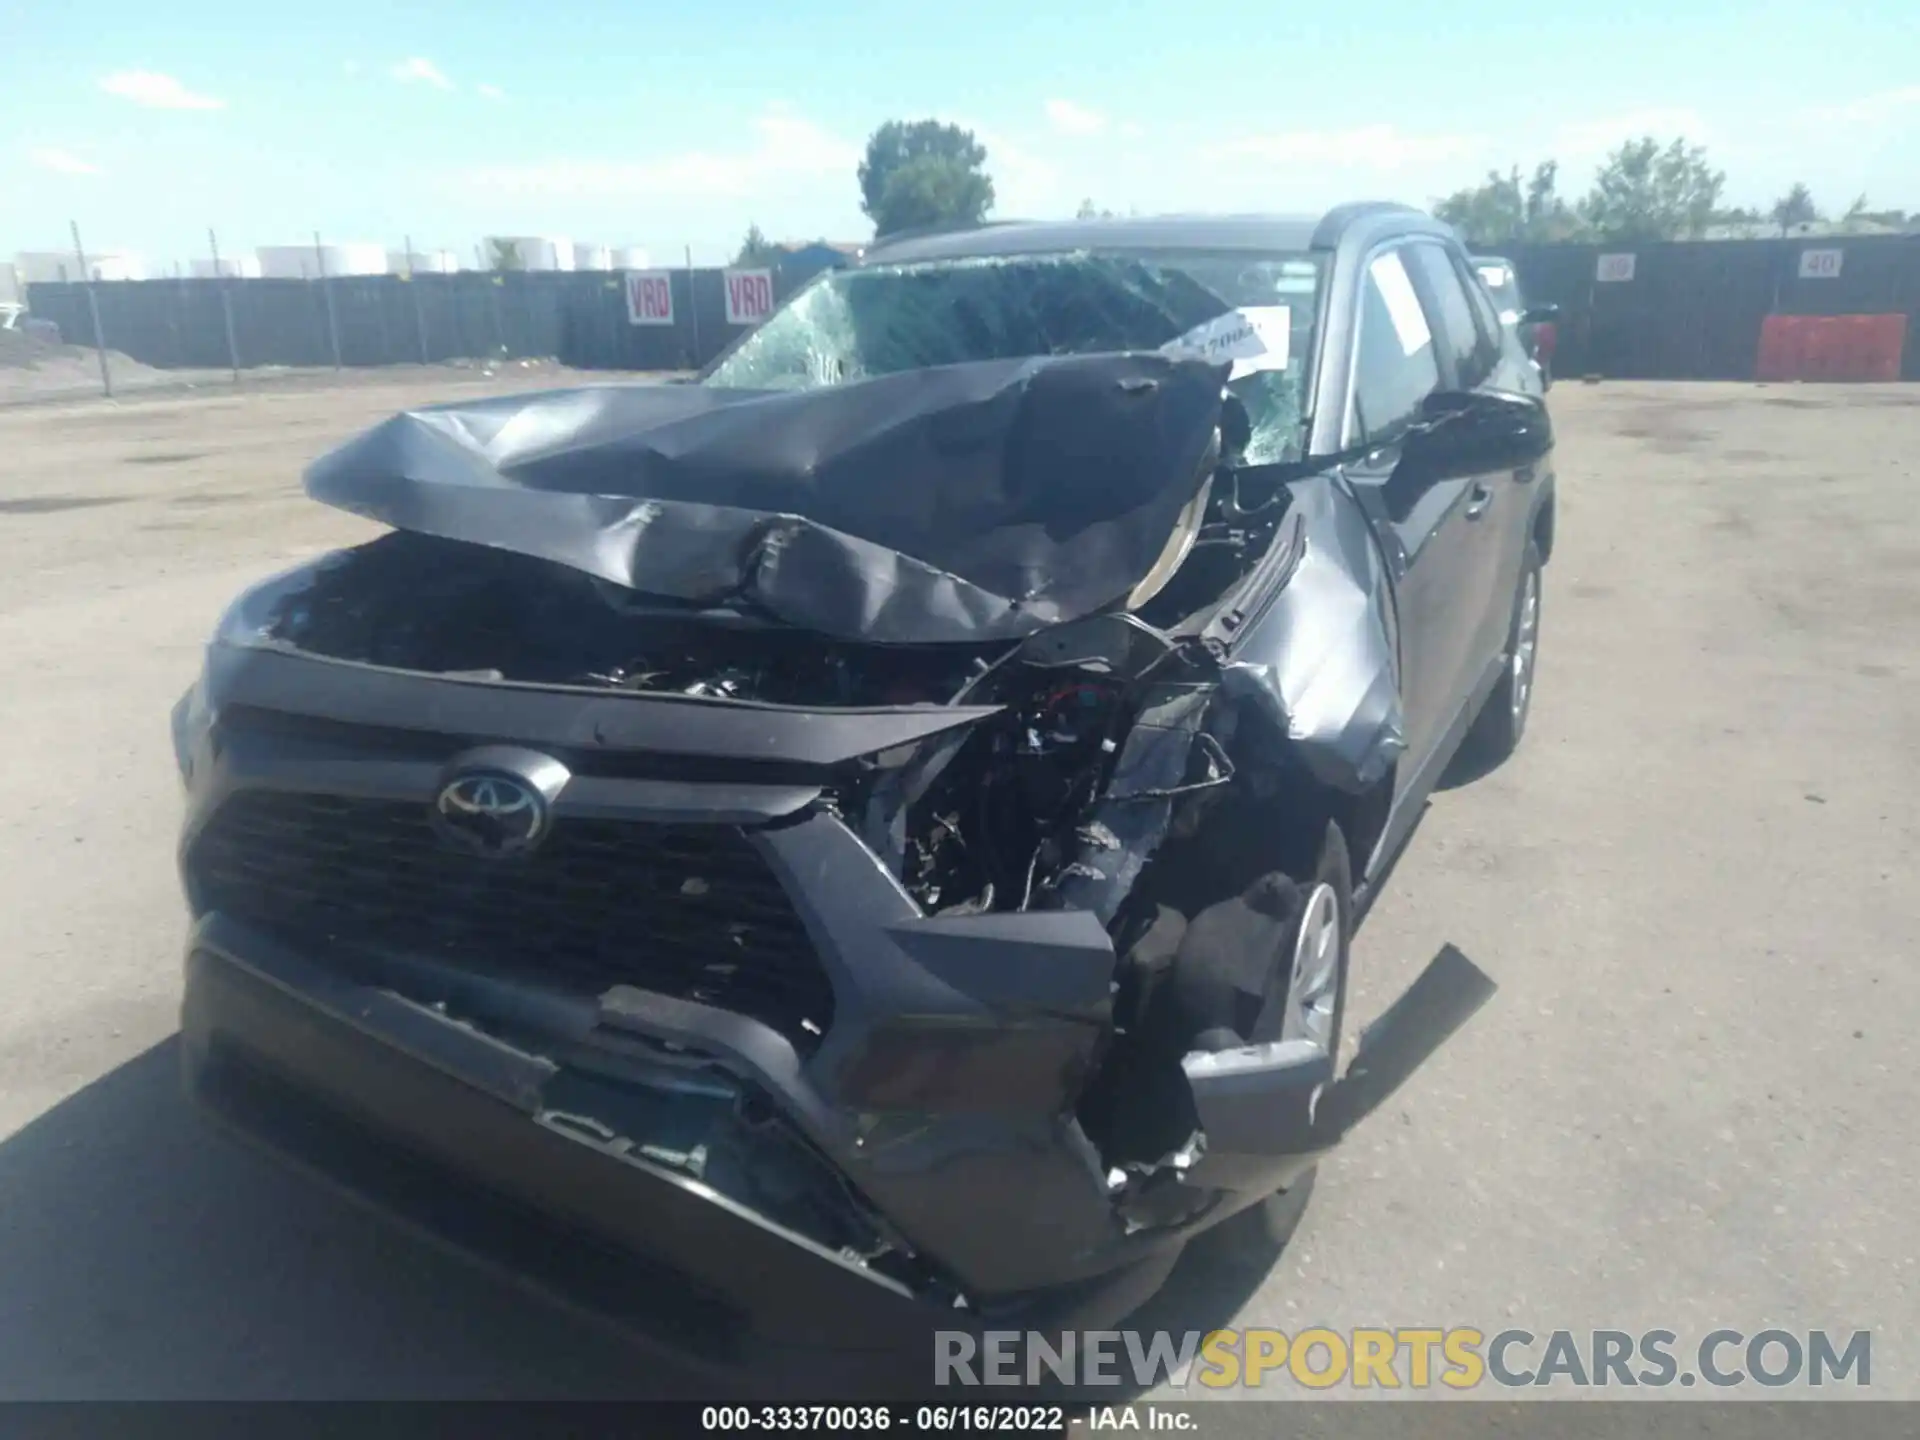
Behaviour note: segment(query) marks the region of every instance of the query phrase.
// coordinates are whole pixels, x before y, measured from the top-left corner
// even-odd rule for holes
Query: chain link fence
[[[1562,308],[1555,368],[1563,375],[1593,374],[1612,378],[1753,380],[1765,321],[1773,315],[1890,315],[1907,317],[1907,333],[1900,374],[1920,380],[1920,236],[1860,236],[1645,244],[1481,246],[1512,260],[1529,304],[1556,303]]]
[[[31,284],[27,305],[36,318],[55,322],[66,344],[100,347],[158,369],[242,371],[257,367],[364,367],[487,359],[552,359],[576,368],[653,371],[693,369],[705,364],[751,327],[729,322],[724,269],[684,269],[646,272],[671,287],[671,319],[638,325],[629,318],[628,271],[414,273],[294,279],[230,277]],[[788,289],[777,269],[771,279],[776,304]]]

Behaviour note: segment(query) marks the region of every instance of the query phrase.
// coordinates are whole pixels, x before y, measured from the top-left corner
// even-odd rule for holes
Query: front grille
[[[832,990],[801,921],[765,860],[737,828],[717,825],[659,825],[600,819],[562,818],[532,854],[503,860],[472,855],[443,844],[430,825],[427,804],[311,794],[246,790],[227,800],[192,845],[187,869],[198,903],[297,939],[392,949],[500,971],[527,973],[595,994],[621,983],[722,1008],[768,1023],[808,1054],[832,1020]]]

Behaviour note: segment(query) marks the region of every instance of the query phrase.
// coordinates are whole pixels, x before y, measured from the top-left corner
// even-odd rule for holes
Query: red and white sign
[[[725,288],[726,322],[730,325],[756,325],[769,317],[774,311],[772,271],[766,269],[726,270],[723,276]]]
[[[1600,254],[1597,258],[1595,276],[1596,282],[1607,283],[1631,282],[1635,274],[1635,254],[1631,253]]]
[[[1801,279],[1838,278],[1841,274],[1844,251],[1838,249],[1806,249],[1800,252],[1798,274]]]
[[[665,271],[632,271],[625,274],[626,297],[629,322],[634,325],[672,325],[675,320],[671,274]]]

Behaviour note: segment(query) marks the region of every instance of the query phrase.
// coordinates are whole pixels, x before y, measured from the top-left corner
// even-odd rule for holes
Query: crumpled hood
[[[395,527],[540,556],[643,593],[702,604],[743,603],[802,629],[883,644],[1008,640],[1103,609],[1127,595],[1153,567],[1194,488],[1220,416],[1224,366],[1144,353],[940,366],[805,392],[740,391],[688,385],[611,385],[493,398],[401,413],[320,459],[305,474],[312,498]]]

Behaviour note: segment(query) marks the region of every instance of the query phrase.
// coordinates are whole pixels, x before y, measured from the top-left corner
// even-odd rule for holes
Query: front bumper
[[[693,1373],[775,1393],[835,1394],[891,1376],[925,1377],[934,1329],[964,1329],[979,1317],[931,1308],[897,1285],[764,1220],[691,1179],[632,1155],[619,1158],[538,1122],[541,1092],[555,1068],[392,994],[353,983],[236,922],[213,914],[197,925],[189,942],[182,1024],[187,1086],[194,1101],[225,1126],[405,1223],[673,1352]],[[1030,1296],[1020,1323],[1069,1327],[1111,1322],[1158,1288],[1178,1251],[1169,1249],[1089,1283]]]
[[[1106,1030],[1115,958],[1106,930],[1089,910],[926,917],[843,820],[789,785],[645,779],[620,770],[622,754],[777,760],[807,773],[955,721],[921,711],[841,713],[688,705],[468,682],[215,646],[204,683],[175,717],[189,804],[180,857],[196,915],[183,1020],[193,1093],[238,1128],[465,1245],[539,1275],[538,1251],[481,1216],[512,1213],[636,1268],[629,1284],[589,1258],[548,1283],[626,1320],[723,1357],[768,1344],[805,1348],[830,1331],[835,1352],[901,1352],[925,1361],[927,1327],[1086,1328],[1113,1322],[1157,1288],[1191,1235],[1298,1176],[1363,1112],[1347,1079],[1333,1084],[1329,1059],[1267,1046],[1189,1062],[1186,1075],[1209,1149],[1187,1174],[1205,1207],[1173,1224],[1129,1222],[1072,1110]],[[788,896],[833,986],[833,1021],[811,1054],[778,1029],[724,1009],[626,985],[574,1002],[415,955],[352,953],[230,912],[197,891],[190,856],[224,805],[248,794],[321,793],[423,812],[473,741],[536,747],[573,768],[553,816],[724,828],[744,836]],[[604,1062],[620,1047],[703,1057],[770,1102],[788,1126],[934,1275],[914,1290],[679,1171],[555,1122],[561,1112],[613,1120],[650,1082]],[[1371,1067],[1405,1074],[1464,1017],[1413,1027],[1412,1061]],[[324,724],[253,729],[224,723],[241,706]],[[433,1187],[392,1181],[419,1171],[450,1181],[453,1199],[423,1199]],[[956,1292],[970,1303],[958,1312],[920,1297]],[[504,1042],[530,1016],[542,1039]]]

